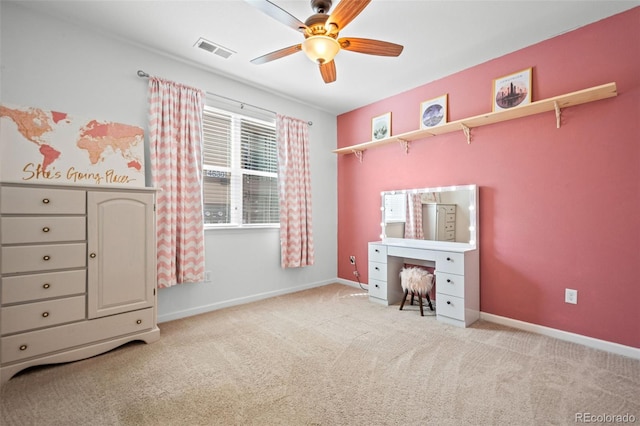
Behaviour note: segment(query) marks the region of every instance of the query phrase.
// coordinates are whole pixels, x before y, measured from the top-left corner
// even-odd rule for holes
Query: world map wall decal
[[[58,184],[105,185],[145,187],[144,146],[144,131],[140,127],[119,123],[74,117],[62,112],[50,111],[32,107],[15,107],[4,104],[0,106],[0,180],[4,182],[24,182]]]

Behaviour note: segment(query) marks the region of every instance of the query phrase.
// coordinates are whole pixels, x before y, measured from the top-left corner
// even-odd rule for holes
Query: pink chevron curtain
[[[405,230],[404,238],[415,239],[424,239],[423,225],[422,220],[423,220],[422,211],[422,203],[421,194],[407,193],[407,200]]]
[[[281,268],[288,268],[308,266],[314,264],[314,250],[312,226],[312,212],[309,155],[308,124],[301,120],[277,114],[278,167],[278,178],[281,251]]]
[[[159,288],[165,288],[176,284],[204,281],[204,244],[202,183],[202,117],[204,93],[200,90],[150,76],[149,83],[149,139],[152,177],[155,186],[161,188],[157,197],[157,279]]]

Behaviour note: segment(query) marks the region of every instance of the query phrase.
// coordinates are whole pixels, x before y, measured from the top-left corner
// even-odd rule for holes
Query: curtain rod
[[[240,104],[242,110],[245,105],[271,113],[275,115],[277,114],[276,112],[257,106],[244,102],[239,101],[228,97],[209,92],[206,92],[207,95],[215,96],[221,98]],[[141,70],[137,70],[137,75],[142,78],[149,78],[150,76],[149,74]],[[306,123],[310,126],[313,125],[313,121],[309,121]]]

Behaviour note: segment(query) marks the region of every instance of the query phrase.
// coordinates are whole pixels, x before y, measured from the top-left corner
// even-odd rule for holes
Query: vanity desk
[[[435,268],[435,303],[437,320],[449,324],[461,327],[467,327],[478,319],[480,310],[479,281],[479,248],[476,243],[478,236],[478,213],[477,188],[474,184],[459,187],[427,188],[419,190],[388,191],[382,193],[382,241],[368,243],[369,301],[387,305],[400,304],[404,295],[400,281],[400,272],[405,265],[417,265]],[[401,223],[403,227],[414,229],[424,220],[434,200],[438,202],[446,202],[456,206],[456,240],[442,241],[425,239],[421,232],[413,233],[410,238],[401,238],[396,234],[390,238],[391,231],[397,232],[398,222],[414,220],[413,224]],[[395,203],[393,212],[388,212],[391,198],[397,199],[400,193],[415,198],[417,193],[422,198],[424,217],[420,221],[420,203],[409,202],[406,209],[413,208],[418,210],[416,214],[408,215],[398,214],[398,206],[403,203]]]

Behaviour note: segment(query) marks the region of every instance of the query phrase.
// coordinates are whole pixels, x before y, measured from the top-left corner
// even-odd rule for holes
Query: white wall
[[[336,145],[336,117],[307,105],[295,102],[209,72],[203,69],[85,29],[70,22],[62,21],[12,3],[1,2],[0,101],[17,106],[31,106],[64,112],[77,116],[115,121],[147,128],[147,80],[137,77],[136,70],[141,69],[149,73],[281,113],[313,122],[310,132],[313,217],[316,261],[313,267],[284,270],[280,268],[279,233],[278,229],[248,230],[208,230],[205,235],[206,269],[212,271],[212,282],[180,285],[159,290],[159,322],[191,315],[226,306],[334,282],[337,275],[337,236],[336,157],[331,151]]]

